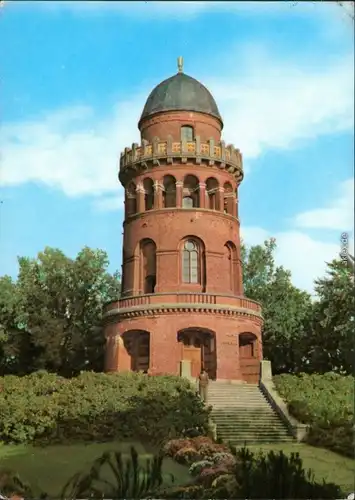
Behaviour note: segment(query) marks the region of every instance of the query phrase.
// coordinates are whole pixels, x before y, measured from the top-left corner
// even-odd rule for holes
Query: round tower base
[[[183,308],[176,310],[172,307],[151,312],[143,308],[122,316],[121,311],[112,307],[106,314],[104,328],[106,343],[105,371],[141,371],[152,374],[169,374],[196,377],[203,366],[212,380],[239,381],[257,383],[259,379],[262,350],[261,332],[262,318],[248,310],[236,312],[230,309],[223,311],[215,311],[205,307],[198,310]]]

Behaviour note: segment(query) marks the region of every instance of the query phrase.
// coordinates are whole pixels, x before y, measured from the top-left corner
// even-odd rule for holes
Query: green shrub
[[[315,374],[310,375],[306,374],[294,375],[285,374],[274,377],[274,382],[279,393],[287,403],[290,413],[301,422],[311,426],[307,438],[308,443],[317,446],[325,447],[346,456],[354,457],[354,431],[353,427],[354,417],[354,384],[355,380],[353,376],[343,376],[332,372],[323,375]]]
[[[65,379],[52,374],[41,372],[22,377],[8,376],[0,378],[0,441],[18,443],[34,442],[41,443],[75,441],[122,439],[133,439],[157,443],[182,435],[187,428],[196,428],[202,434],[207,432],[209,413],[186,379],[169,375],[156,377],[151,377],[138,373],[119,373],[107,374],[86,372],[75,378]]]

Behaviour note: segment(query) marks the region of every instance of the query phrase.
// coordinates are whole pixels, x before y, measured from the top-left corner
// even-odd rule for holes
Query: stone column
[[[137,195],[137,213],[140,213],[145,211],[145,192],[144,188],[142,184],[138,184],[136,189]]]
[[[218,189],[217,196],[217,209],[222,212],[224,212],[224,189],[223,187],[219,187]]]
[[[162,187],[157,180],[156,182],[155,180],[154,187],[154,209],[161,209],[163,206],[163,200]]]
[[[176,184],[176,207],[178,208],[182,208],[183,189],[183,182],[181,181],[177,181]]]
[[[205,208],[206,206],[206,185],[204,182],[200,182],[199,185],[199,207],[201,208]]]
[[[233,215],[238,218],[239,218],[239,201],[236,196],[234,200],[235,202],[234,206]]]
[[[228,193],[226,197],[227,203],[227,213],[236,217],[236,202],[235,195],[232,193]]]
[[[116,335],[115,339],[116,355],[116,371],[120,372],[131,371],[131,358],[126,349],[124,345],[124,342],[121,336],[122,335]]]

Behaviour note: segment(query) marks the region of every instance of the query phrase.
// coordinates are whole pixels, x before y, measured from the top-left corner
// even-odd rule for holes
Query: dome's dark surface
[[[199,112],[214,116],[222,122],[222,119],[215,101],[208,89],[195,79],[183,73],[177,73],[177,74],[165,80],[153,89],[147,100],[140,120],[144,119],[158,112],[179,110],[182,111],[190,111]]]

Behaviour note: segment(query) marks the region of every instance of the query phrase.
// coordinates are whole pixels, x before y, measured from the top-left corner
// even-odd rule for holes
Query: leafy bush
[[[331,372],[323,375],[315,374],[310,375],[306,374],[294,375],[285,374],[274,377],[274,382],[279,393],[288,404],[289,412],[301,422],[311,425],[307,439],[308,443],[317,446],[325,447],[346,456],[354,457],[354,386],[355,380],[353,376],[344,376]]]
[[[73,441],[124,439],[132,438],[157,443],[182,435],[187,427],[199,429],[202,434],[207,432],[209,413],[188,382],[182,378],[169,375],[156,377],[151,377],[138,373],[115,373],[109,374],[85,372],[73,379],[65,379],[45,372],[41,372],[22,377],[8,376],[0,378],[0,441],[17,443],[36,442],[43,443]]]
[[[225,499],[240,498],[258,499],[263,498],[283,499],[287,500],[296,498],[301,499],[327,499],[342,498],[342,493],[337,485],[324,483],[320,484],[315,482],[312,472],[304,469],[298,454],[293,454],[289,457],[280,452],[276,454],[272,451],[265,455],[261,453],[256,455],[245,448],[239,450],[233,449],[232,453],[235,458],[235,465],[227,470],[221,466],[204,470],[199,477],[199,482],[203,484],[205,490],[203,498]]]

